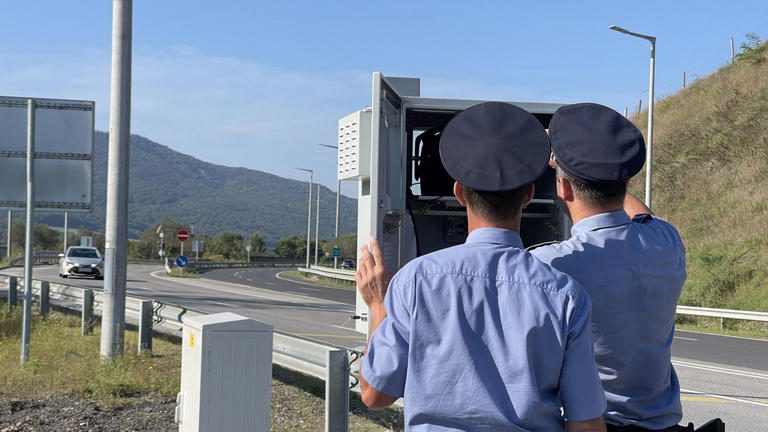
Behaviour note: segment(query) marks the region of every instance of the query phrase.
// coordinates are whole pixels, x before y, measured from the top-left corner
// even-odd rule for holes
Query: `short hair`
[[[627,188],[627,181],[593,182],[577,179],[563,171],[560,167],[557,167],[557,176],[567,179],[571,184],[576,195],[583,200],[592,205],[601,207],[605,206],[622,205],[626,196]]]
[[[469,207],[476,213],[483,218],[493,223],[498,223],[503,222],[517,215],[521,212],[524,199],[525,199],[528,184],[515,189],[491,192],[475,190],[462,184],[465,198]]]

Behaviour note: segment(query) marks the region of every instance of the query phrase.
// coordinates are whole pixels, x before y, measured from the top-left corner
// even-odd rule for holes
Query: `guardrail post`
[[[327,350],[325,406],[326,411],[325,416],[325,432],[348,432],[349,404],[349,363],[347,349]]]
[[[18,278],[15,276],[11,276],[9,279],[9,294],[8,299],[9,311],[13,311],[17,304],[18,298],[17,300],[18,294]]]
[[[152,337],[153,315],[153,301],[149,300],[145,300],[140,302],[140,321],[139,328],[138,349],[138,353],[141,354],[145,351],[152,353]]]
[[[41,284],[40,294],[39,301],[39,311],[40,315],[45,316],[49,313],[50,289],[50,282],[46,281],[42,281]]]
[[[82,336],[93,334],[94,316],[94,292],[90,289],[83,289],[83,297],[81,321]]]

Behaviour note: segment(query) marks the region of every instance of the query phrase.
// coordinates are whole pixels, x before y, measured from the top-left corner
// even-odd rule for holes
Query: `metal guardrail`
[[[199,270],[203,270],[227,268],[245,268],[271,266],[279,267],[280,266],[296,266],[304,262],[303,260],[277,257],[255,257],[249,262],[212,262],[208,261],[190,262],[190,266]]]
[[[721,309],[686,306],[677,306],[677,314],[721,318],[768,322],[768,312],[745,311],[728,309]]]
[[[33,265],[55,265],[59,264],[59,252],[47,251],[43,251],[33,255],[32,259]],[[25,256],[21,255],[11,259],[8,266],[15,267],[19,267],[24,265]]]
[[[350,373],[351,363],[359,359],[360,353],[343,348],[320,343],[278,332],[273,333],[273,363],[288,369],[326,381],[326,430],[348,430],[349,389],[350,375],[354,380],[353,388],[358,384],[357,373]],[[206,314],[202,312],[181,306],[160,302],[153,300],[153,321],[156,331],[180,337],[186,318]],[[83,300],[86,289],[58,283],[50,283],[49,295],[51,303],[68,309],[82,310]],[[150,299],[131,296],[126,296],[126,320],[135,324],[139,324],[141,302]],[[102,295],[101,291],[94,291],[94,313],[100,316],[102,309]],[[32,287],[32,296],[39,299],[42,281],[34,280]],[[0,289],[8,292],[10,276],[0,275]],[[18,277],[18,291],[24,287],[23,278]]]
[[[320,266],[310,265],[310,268],[300,267],[298,270],[299,272],[313,274],[323,277],[355,282],[355,272],[353,271],[341,269],[336,269]]]

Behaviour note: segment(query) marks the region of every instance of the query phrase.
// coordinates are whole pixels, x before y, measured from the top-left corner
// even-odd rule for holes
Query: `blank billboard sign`
[[[88,212],[92,210],[92,164],[94,129],[94,102],[32,98],[35,108],[34,177],[35,187],[35,210],[40,211],[62,210]],[[22,210],[26,205],[26,159],[28,116],[28,98],[0,96],[0,209]]]

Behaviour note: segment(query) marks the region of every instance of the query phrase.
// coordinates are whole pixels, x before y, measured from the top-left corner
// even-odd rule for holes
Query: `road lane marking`
[[[734,401],[725,401],[722,399],[707,395],[689,395],[681,394],[681,400],[685,402],[703,402],[730,403]]]
[[[304,306],[316,306],[321,307],[334,305],[351,306],[346,303],[304,295],[294,294],[251,286],[228,282],[224,282],[202,278],[197,280],[191,279],[183,279],[176,281],[169,281],[168,276],[159,276],[165,273],[164,269],[149,274],[154,278],[175,284],[190,286],[201,289],[225,292],[242,296],[254,297],[263,300],[281,301],[287,303],[291,303]],[[220,287],[221,285],[226,286],[230,286],[237,290],[228,290]],[[255,293],[254,289],[262,291],[262,294]],[[345,309],[339,309],[340,312],[349,312]],[[337,312],[335,311],[329,310],[329,312]]]
[[[691,338],[679,336],[675,336],[672,338],[677,339],[689,341],[698,341],[698,339]]]
[[[739,376],[749,378],[768,380],[768,374],[765,374],[754,372],[731,369],[715,366],[682,361],[676,360],[671,361],[675,366],[684,367],[726,374]]]
[[[276,283],[272,282],[265,281],[262,283],[273,286],[277,285]]]
[[[740,402],[748,404],[760,406],[768,408],[768,403],[758,402],[750,400],[721,395],[700,392],[693,390],[680,388],[681,392],[690,393],[697,395],[701,395],[729,401]]]
[[[332,327],[349,331],[351,331],[358,332],[354,329],[355,328],[345,327],[341,325],[331,325],[331,327]],[[361,333],[360,332],[360,337],[365,337],[365,335]]]
[[[742,339],[761,342],[768,343],[768,339],[762,339],[755,337],[751,337],[731,335],[721,334],[708,332],[688,330],[681,330],[679,331],[690,333],[707,335],[738,339]]]
[[[253,279],[249,278],[245,279],[250,282],[253,282]]]
[[[309,337],[326,337],[330,338],[349,339],[362,339],[365,337],[361,335],[359,336],[342,335],[328,334],[301,333],[293,333],[298,336]]]

